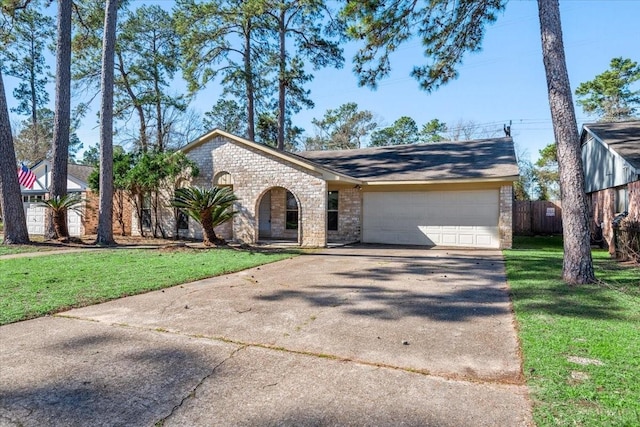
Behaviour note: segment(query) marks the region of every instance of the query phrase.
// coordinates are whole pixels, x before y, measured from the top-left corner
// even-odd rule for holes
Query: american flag
[[[26,166],[23,163],[19,169],[18,167],[18,178],[20,185],[21,185],[28,189],[32,189],[36,180],[36,175]]]

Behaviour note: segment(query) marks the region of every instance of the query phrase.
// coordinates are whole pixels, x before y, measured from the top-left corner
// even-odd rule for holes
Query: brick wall
[[[97,234],[99,207],[99,194],[88,189],[84,195],[85,203],[83,213],[83,234],[88,235]],[[123,196],[123,215],[125,235],[132,235],[132,219],[135,214],[131,203],[126,196]],[[122,235],[122,228],[120,223],[118,222],[116,212],[116,195],[114,195],[113,208],[113,232],[115,236]]]
[[[338,230],[332,230],[328,231],[328,240],[334,242],[353,242],[361,240],[362,195],[359,188],[340,188],[334,190],[338,192]]]
[[[499,230],[500,248],[503,249],[507,249],[512,247],[513,232],[513,187],[510,185],[500,186],[499,199],[499,222],[498,226]]]
[[[301,246],[314,247],[325,246],[327,241],[326,230],[326,207],[327,189],[326,182],[319,176],[292,163],[287,162],[275,156],[244,145],[240,145],[223,137],[216,137],[186,152],[187,157],[196,162],[200,170],[200,175],[192,180],[192,184],[205,187],[212,186],[214,176],[222,171],[230,174],[234,184],[234,191],[240,200],[236,203],[236,210],[240,212],[233,218],[233,240],[245,243],[255,243],[258,237],[258,217],[259,201],[265,192],[275,188],[275,196],[272,191],[272,209],[279,209],[277,199],[288,190],[294,194],[298,202],[299,213],[301,228],[296,231],[286,231],[296,236]],[[272,232],[278,230],[280,226],[277,221],[282,217],[282,230],[284,230],[284,215],[272,211]]]

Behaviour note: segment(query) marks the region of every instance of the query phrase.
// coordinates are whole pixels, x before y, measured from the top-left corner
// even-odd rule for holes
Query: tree
[[[118,77],[116,84],[118,91],[116,110],[118,114],[133,107],[139,111],[141,149],[146,152],[147,146],[142,143],[147,140],[144,108],[148,110],[146,116],[155,122],[154,138],[156,151],[164,151],[168,143],[169,127],[166,118],[167,111],[174,109],[184,112],[187,107],[183,96],[170,96],[168,91],[179,68],[179,62],[175,59],[180,57],[179,38],[175,30],[174,18],[158,5],[140,7],[133,12],[129,11],[120,29],[116,54],[117,58]]]
[[[278,86],[278,125],[277,148],[284,151],[287,119],[287,93],[308,106],[313,105],[306,95],[309,94],[303,88],[304,83],[310,81],[313,77],[304,72],[304,65],[303,58],[308,58],[315,69],[332,65],[337,68],[341,68],[343,63],[342,50],[338,43],[341,28],[338,20],[333,17],[331,11],[326,7],[324,2],[316,0],[285,0],[277,3],[275,7],[266,9],[265,13],[267,17],[267,30],[274,36],[278,46],[278,52],[276,57]],[[292,39],[295,45],[296,56],[291,57],[287,48],[287,38]]]
[[[214,228],[232,218],[237,212],[233,210],[233,205],[237,198],[233,193],[233,190],[227,187],[215,187],[207,189],[203,189],[196,187],[176,189],[174,198],[171,203],[172,206],[183,210],[189,216],[202,225],[203,233],[203,242],[205,246],[219,245],[225,243],[223,239],[219,238],[216,234]]]
[[[429,92],[457,77],[457,70],[466,52],[480,49],[486,25],[496,20],[496,14],[504,9],[506,0],[463,0],[459,1],[437,0],[425,3],[408,0],[399,0],[390,4],[382,2],[348,2],[342,13],[350,23],[348,34],[353,38],[362,41],[364,45],[355,56],[355,70],[359,77],[360,84],[374,87],[379,79],[388,75],[390,70],[389,55],[413,35],[414,29],[418,27],[429,63],[413,69],[412,74],[420,83],[421,88]],[[584,193],[583,173],[577,127],[566,66],[562,39],[558,0],[538,0],[544,62],[554,131],[558,147],[558,157],[562,195],[566,208],[563,212],[564,249],[563,279],[571,285],[594,282],[593,266],[590,249],[586,199]]]
[[[328,109],[325,113],[322,119],[313,119],[312,122],[316,128],[316,135],[313,137],[307,137],[305,141],[305,149],[310,150],[325,150],[361,148],[365,139],[378,124],[374,121],[373,113],[367,110],[359,111],[356,103],[351,102],[342,105],[336,109]]]
[[[179,66],[180,49],[173,18],[170,14],[158,5],[140,7],[133,11],[127,10],[123,20],[118,26],[115,50],[114,99],[114,118],[122,123],[121,135],[132,135],[131,141],[141,151],[145,152],[150,149],[163,152],[171,144],[172,124],[167,120],[175,120],[174,111],[185,112],[187,107],[187,98],[182,95],[171,94],[171,85]],[[99,2],[84,2],[79,9],[81,18],[79,25],[80,30],[74,38],[74,50],[76,57],[74,64],[74,77],[79,87],[87,91],[98,90],[97,82],[99,81],[102,40],[102,31],[98,17],[103,17],[104,13]],[[134,131],[129,133],[127,126],[133,126]]]
[[[475,139],[490,138],[500,134],[503,130],[497,127],[484,126],[472,120],[459,119],[456,123],[450,123],[447,127],[447,139],[454,141],[469,140]]]
[[[100,150],[98,144],[90,147],[84,151],[82,161],[81,159],[80,164],[94,166],[99,166],[100,158]]]
[[[48,109],[44,108],[37,112],[38,119],[36,124],[34,125],[31,119],[23,121],[19,126],[16,134],[14,138],[14,147],[17,160],[26,164],[32,165],[46,158],[50,158],[51,152],[51,144],[53,136],[53,124],[54,112]]]
[[[277,112],[270,111],[266,111],[259,114],[256,129],[256,141],[269,146],[276,148],[278,143],[279,122]],[[290,117],[287,117],[285,124],[286,129],[284,150],[292,152],[297,152],[304,129],[293,125]]]
[[[135,158],[133,166],[124,181],[130,194],[130,198],[134,204],[140,226],[141,232],[144,236],[144,231],[142,225],[144,221],[143,214],[146,208],[148,211],[150,224],[154,237],[167,237],[163,226],[161,207],[165,204],[160,195],[173,190],[173,185],[178,177],[186,175],[197,176],[198,172],[196,164],[190,160],[181,152],[172,153],[166,152],[162,153],[158,152],[154,153],[149,152],[141,154]]]
[[[425,124],[423,126],[420,132],[420,142],[439,142],[447,139],[443,135],[448,129],[445,123],[441,122],[437,119],[433,119]]]
[[[372,146],[383,146],[409,144],[417,143],[420,137],[418,127],[414,119],[407,116],[403,116],[398,119],[390,126],[376,131],[372,133],[370,144]]]
[[[232,134],[249,138],[245,124],[247,121],[247,115],[245,110],[235,100],[223,99],[219,99],[210,111],[205,113],[204,126],[208,131],[217,128],[223,130]],[[250,139],[255,139],[255,134]]]
[[[130,176],[131,171],[134,165],[135,156],[129,153],[125,153],[122,147],[116,146],[114,149],[114,163],[113,167],[114,195],[115,207],[114,212],[116,220],[120,227],[120,232],[123,237],[126,233],[125,226],[125,200],[131,198],[131,188],[132,188]],[[100,173],[99,168],[95,168],[88,177],[88,182],[91,189],[96,192],[99,192],[100,178]]]
[[[269,86],[264,68],[269,59],[268,54],[271,48],[265,39],[260,24],[264,2],[259,0],[242,1],[238,0],[214,1],[196,3],[192,0],[181,0],[177,2],[176,14],[177,30],[180,35],[183,52],[183,73],[191,92],[202,89],[211,80],[221,74],[225,93],[230,93],[242,100],[246,126],[238,135],[245,135],[251,140],[255,140],[256,112],[264,88]]]
[[[540,200],[554,200],[560,198],[559,189],[559,176],[558,171],[557,148],[556,144],[550,144],[539,151],[540,156],[536,163],[536,167],[534,171],[538,185]]]
[[[17,134],[14,139],[14,144],[17,160],[26,164],[34,164],[44,159],[52,159],[52,147],[53,141],[55,112],[47,108],[43,108],[38,111],[38,120],[37,125],[33,125],[30,119],[22,122],[17,130]],[[84,146],[74,131],[78,124],[76,118],[69,133],[68,152],[68,158],[74,160],[77,152]]]
[[[519,177],[518,181],[514,182],[514,196],[515,200],[526,201],[535,199],[533,198],[537,190],[537,186],[535,170],[534,166],[528,158],[528,154],[524,150],[520,151],[516,145],[516,155],[519,171]]]
[[[100,184],[99,207],[97,238],[96,243],[102,245],[110,245],[114,244],[112,225],[113,225],[113,104],[114,78],[114,62],[118,0],[106,0],[104,24],[104,32],[102,62],[101,91],[102,92],[100,114]]]
[[[71,127],[71,111],[70,107],[71,97],[70,87],[71,83],[71,34],[72,0],[59,0],[57,16],[56,71],[56,89],[54,122],[53,127],[51,184],[49,190],[51,199],[63,200],[67,192],[70,125]],[[68,236],[66,217],[66,209],[62,212],[63,220],[58,225],[54,224],[54,219],[51,215],[47,216],[45,231],[45,238],[62,238]],[[62,231],[62,235],[57,234],[57,230]]]
[[[595,278],[591,253],[587,203],[584,187],[584,172],[582,166],[580,140],[577,129],[576,119],[566,65],[562,35],[558,0],[539,0],[538,4],[540,20],[543,58],[546,73],[550,107],[557,149],[561,193],[563,201],[563,240],[564,244],[563,279],[570,284],[582,284],[594,282]]]
[[[610,69],[596,76],[593,80],[581,83],[575,92],[578,98],[577,103],[581,106],[585,113],[598,115],[602,121],[618,121],[627,120],[634,117],[640,105],[640,90],[631,91],[631,85],[640,80],[640,67],[637,62],[620,57],[611,59]]]
[[[40,117],[38,113],[49,101],[49,94],[45,87],[48,82],[48,71],[50,67],[46,63],[45,50],[49,44],[53,42],[54,27],[52,18],[42,14],[36,9],[38,3],[34,3],[16,12],[15,23],[11,30],[12,35],[11,42],[1,51],[0,56],[2,67],[6,75],[17,78],[20,82],[13,92],[14,98],[18,101],[18,105],[12,109],[13,112],[29,116],[29,124],[33,129],[37,129]],[[33,135],[35,146],[41,145],[36,131]]]
[[[2,243],[6,245],[15,244],[25,244],[29,243],[29,238],[24,209],[16,170],[16,159],[13,145],[13,141],[1,69],[0,71],[0,210],[3,215],[4,239]]]
[[[0,66],[0,210],[3,216],[4,238],[2,244],[8,245],[15,244],[25,244],[29,243],[28,229],[17,175],[16,160],[8,108],[2,74],[2,69]],[[0,41],[6,45],[14,36],[11,30],[15,8],[19,7],[17,2],[6,5],[3,1],[0,5],[0,20],[2,24],[0,28]]]

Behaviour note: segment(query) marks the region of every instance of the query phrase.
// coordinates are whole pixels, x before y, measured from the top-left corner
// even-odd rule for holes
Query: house
[[[640,121],[584,124],[581,135],[581,149],[585,181],[585,188],[591,208],[591,225],[592,235],[596,235],[597,227],[601,226],[603,237],[609,245],[610,252],[614,253],[614,233],[612,222],[616,215],[624,212],[628,213],[627,220],[640,221]]]
[[[199,167],[199,176],[179,181],[176,186],[230,186],[239,198],[234,219],[217,230],[224,238],[250,244],[264,240],[290,240],[306,247],[324,247],[329,242],[356,242],[386,244],[499,248],[511,248],[513,183],[519,178],[513,142],[509,137],[460,142],[446,142],[348,150],[293,153],[284,152],[215,129],[180,149]],[[199,238],[203,235],[197,224],[175,215],[174,224],[167,224],[167,229],[178,229],[181,236]]]

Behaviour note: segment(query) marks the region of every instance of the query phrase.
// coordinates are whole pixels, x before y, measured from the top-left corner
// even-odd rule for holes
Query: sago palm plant
[[[69,193],[62,196],[56,196],[40,202],[40,205],[46,207],[51,210],[53,221],[54,230],[58,239],[65,239],[69,237],[66,216],[67,211],[73,211],[82,215],[81,205],[82,199],[79,193]]]
[[[231,188],[225,187],[216,187],[208,188],[191,187],[177,189],[171,202],[171,206],[181,209],[189,216],[202,225],[203,233],[203,242],[205,246],[219,245],[225,243],[224,239],[218,237],[214,230],[215,227],[231,219],[237,212],[233,210],[233,203],[238,199]]]

